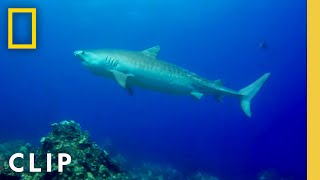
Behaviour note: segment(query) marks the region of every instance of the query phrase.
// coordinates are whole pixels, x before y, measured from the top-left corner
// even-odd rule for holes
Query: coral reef
[[[72,121],[62,121],[64,122],[52,124],[52,132],[46,137],[41,138],[42,147],[37,152],[39,159],[35,162],[37,162],[39,167],[46,167],[46,153],[49,152],[53,154],[53,159],[52,172],[44,175],[45,178],[50,177],[50,179],[68,179],[93,179],[97,178],[104,179],[122,177],[122,171],[116,163],[109,155],[106,151],[98,147],[98,145],[90,141],[89,134],[81,130],[80,125]],[[70,165],[66,166],[63,173],[58,173],[57,168],[58,170],[57,159],[57,154],[62,152],[69,154],[72,158],[72,162]]]
[[[106,151],[98,147],[98,145],[91,141],[87,132],[82,131],[79,124],[72,121],[63,121],[60,123],[56,123],[52,124],[52,132],[48,134],[49,135],[40,139],[41,147],[38,148],[35,153],[35,167],[40,167],[45,169],[47,165],[47,153],[52,153],[52,172],[30,173],[26,171],[23,173],[14,173],[5,165],[7,171],[0,171],[0,174],[18,177],[22,179],[51,179],[55,180],[62,179],[89,179],[87,180],[96,179],[127,179],[127,176],[123,172],[120,167],[110,156]],[[57,156],[58,153],[68,153],[72,158],[72,163],[65,167],[63,173],[58,173]],[[11,155],[19,148],[21,153],[22,151],[29,146],[22,146],[18,148],[16,146],[13,151],[6,151],[6,153],[0,153],[1,155],[6,154]]]
[[[72,180],[77,179],[96,180],[127,180],[125,179],[134,180],[218,180],[218,178],[199,172],[193,175],[189,176],[184,175],[183,173],[170,166],[163,166],[150,163],[143,163],[143,165],[127,169],[123,168],[127,161],[121,154],[119,154],[112,156],[105,150],[101,148],[95,143],[90,140],[89,133],[82,130],[79,124],[71,120],[52,124],[52,131],[46,136],[41,138],[40,143],[42,144],[37,148],[32,148],[31,144],[17,141],[18,142],[8,142],[0,143],[0,179],[11,180],[21,179],[25,180]],[[18,152],[24,154],[25,159],[16,159],[14,164],[18,167],[24,167],[25,171],[21,173],[17,173],[11,170],[8,163],[10,156]],[[67,153],[73,158],[70,164],[64,167],[63,173],[58,171],[58,153]],[[29,153],[35,153],[35,168],[42,168],[43,172],[33,173],[29,173]],[[47,153],[51,153],[52,172],[45,172],[47,167]]]
[[[294,178],[292,177],[283,177],[283,175],[279,175],[281,174],[275,169],[266,169],[259,173],[259,175],[258,180],[291,180]]]
[[[142,165],[129,171],[129,176],[131,180],[219,180],[218,178],[205,173],[199,172],[196,173],[189,176],[186,175],[180,171],[171,166],[165,166],[157,164],[147,163],[143,163]]]
[[[219,180],[218,178],[202,172],[198,172],[194,174],[190,177],[186,179],[190,180]]]
[[[0,179],[17,179],[13,177],[16,177],[20,175],[17,173],[16,173],[10,169],[8,161],[11,156],[12,155],[18,151],[21,153],[28,159],[28,155],[32,152],[32,148],[31,144],[23,142],[24,141],[11,141],[9,142],[4,142],[0,144]],[[24,161],[21,159],[17,159],[15,162],[16,166],[24,166],[26,170],[27,168],[28,170],[29,165],[28,161]]]
[[[130,178],[133,180],[183,180],[186,178],[184,178],[182,173],[170,166],[163,166],[155,164],[149,163],[143,163],[142,165],[138,167],[131,170],[130,173]]]

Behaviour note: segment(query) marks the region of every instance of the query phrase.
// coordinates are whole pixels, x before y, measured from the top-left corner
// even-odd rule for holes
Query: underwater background
[[[108,146],[115,152],[120,153],[133,165],[142,162],[153,162],[159,164],[169,164],[186,173],[201,171],[210,173],[222,179],[255,180],[262,171],[270,169],[284,177],[300,180],[306,179],[306,2],[299,0],[168,0],[57,0],[53,1],[27,0],[5,0],[0,2],[0,142],[21,139],[39,145],[39,139],[50,131],[49,124],[66,119],[72,119],[80,123],[82,128],[90,132],[91,138],[99,144]],[[159,44],[161,49],[158,57],[194,72],[211,80],[222,79],[225,86],[238,90],[248,85],[266,72],[271,72],[271,76],[252,102],[252,118],[248,119],[241,110],[239,103],[235,98],[225,97],[222,103],[218,103],[211,97],[206,97],[199,101],[187,96],[174,96],[136,88],[134,96],[130,96],[113,81],[96,76],[87,71],[72,52],[79,49],[114,48],[136,50],[143,50]],[[7,50],[7,7],[37,7],[37,50]],[[31,26],[29,15],[14,15],[14,43],[30,42]]]

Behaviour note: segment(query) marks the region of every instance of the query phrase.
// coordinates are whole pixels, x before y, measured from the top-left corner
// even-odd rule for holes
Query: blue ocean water
[[[267,169],[273,169],[283,176],[299,180],[306,179],[306,2],[297,0],[241,0],[173,0],[155,0],[151,1],[143,0],[80,0],[76,1],[4,0],[0,4],[0,140],[23,139],[38,144],[40,138],[50,132],[50,124],[65,119],[72,119],[80,123],[83,128],[89,131],[94,141],[102,144],[111,141],[115,151],[122,153],[132,162],[147,161],[173,165],[186,172],[206,171],[223,179],[256,179],[259,173]],[[96,76],[88,72],[73,54],[77,49],[115,48],[141,50],[149,48],[155,45],[160,45],[159,58],[183,67],[212,80],[222,79],[225,86],[238,90],[248,85],[266,72],[271,72],[271,76],[252,102],[252,118],[246,118],[242,112],[238,100],[227,96],[222,103],[218,103],[211,97],[205,97],[199,102],[190,97],[168,95],[136,88],[134,96],[130,96],[113,81]],[[7,50],[7,7],[37,7],[37,50]],[[265,42],[266,48],[260,48],[260,42]]]

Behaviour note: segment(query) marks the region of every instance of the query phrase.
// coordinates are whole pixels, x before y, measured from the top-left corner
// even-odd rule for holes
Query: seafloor
[[[199,172],[187,177],[177,170],[171,167],[163,167],[152,164],[144,164],[140,167],[130,168],[125,168],[124,161],[109,154],[107,150],[101,148],[95,143],[90,140],[89,133],[82,130],[79,124],[71,120],[58,123],[51,124],[52,130],[47,136],[40,139],[41,145],[40,147],[32,147],[31,144],[19,141],[4,142],[0,143],[0,180],[4,179],[45,180],[49,179],[58,180],[70,179],[74,180],[87,179],[85,180],[102,179],[113,179],[152,180],[182,180],[186,179],[195,180],[218,180],[218,178]],[[52,172],[30,173],[29,170],[29,161],[27,160],[17,159],[15,162],[16,166],[25,168],[23,173],[17,173],[11,170],[9,166],[8,159],[17,151],[24,154],[24,157],[29,157],[29,153],[35,153],[35,167],[43,167],[45,171],[47,164],[47,153],[52,153]],[[68,153],[72,158],[72,163],[64,167],[63,173],[58,173],[57,156],[58,153]]]
[[[89,133],[82,130],[79,124],[71,120],[52,124],[52,131],[46,136],[40,139],[41,145],[38,147],[34,147],[29,143],[20,141],[0,142],[0,180],[13,180],[17,179],[28,180],[80,180],[84,179],[87,180],[101,179],[110,180],[120,180],[124,179],[135,180],[218,180],[218,177],[202,172],[197,172],[187,175],[172,167],[166,167],[150,163],[145,163],[140,166],[131,168],[127,167],[123,158],[119,158],[109,153],[107,149],[103,149],[90,140]],[[52,154],[52,172],[29,173],[29,160],[28,162],[29,153],[35,153],[35,167],[44,167],[41,169],[46,169],[47,163],[47,152]],[[24,154],[25,162],[20,159],[15,160],[16,167],[25,167],[24,172],[20,173],[16,173],[10,169],[8,161],[11,155],[17,153],[17,151]],[[58,153],[67,153],[71,155],[72,161],[69,165],[65,166],[63,173],[58,173],[57,156]],[[262,173],[257,179],[262,180],[276,180],[273,175],[266,171],[266,173]]]

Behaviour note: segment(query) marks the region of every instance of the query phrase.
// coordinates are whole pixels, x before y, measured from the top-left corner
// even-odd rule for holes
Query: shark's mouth
[[[85,52],[81,50],[77,50],[79,51],[75,51],[74,54],[75,56],[79,56],[84,54]]]
[[[86,52],[82,51],[76,51],[75,50],[74,55],[79,58],[82,62],[85,62],[85,60],[82,55]]]

